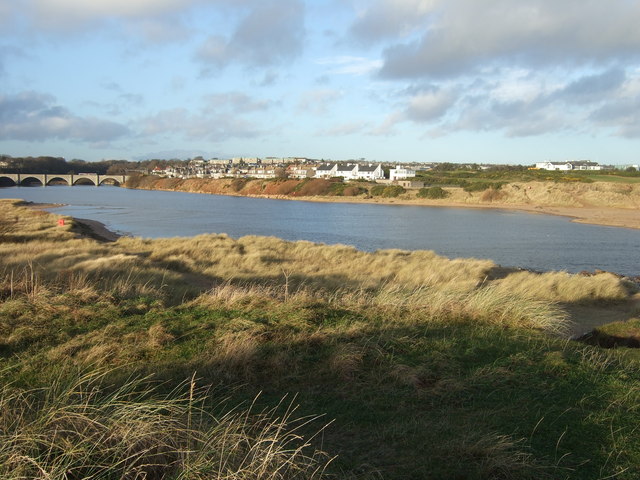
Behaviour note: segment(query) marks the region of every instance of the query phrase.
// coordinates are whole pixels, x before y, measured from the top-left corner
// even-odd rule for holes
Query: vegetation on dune
[[[446,198],[450,196],[450,192],[445,190],[440,187],[431,187],[427,188],[420,188],[416,196],[419,198],[436,199],[442,199]]]
[[[371,255],[346,246],[329,246],[259,237],[232,239],[224,235],[204,235],[189,239],[146,240],[125,237],[109,244],[78,237],[72,218],[59,227],[54,216],[3,200],[0,219],[13,225],[0,236],[0,465],[0,478],[346,478],[593,479],[608,478],[633,479],[639,476],[640,360],[633,350],[607,349],[565,340],[569,306],[625,303],[637,290],[631,282],[606,273],[590,276],[512,271],[483,260],[447,260],[431,252],[381,251]]]
[[[25,390],[4,385],[0,393],[0,479],[48,479],[52,480],[77,478],[118,479],[132,478],[159,479],[171,478],[180,479],[304,479],[321,478],[328,458],[305,442],[296,431],[312,422],[314,418],[296,418],[292,406],[259,413],[247,410],[231,410],[218,414],[211,413],[220,409],[206,393],[197,388],[194,380],[170,394],[157,394],[152,383],[134,379],[117,386],[105,384],[105,376],[111,371],[98,368],[76,378],[70,376],[53,380],[45,389]]]
[[[484,172],[463,171],[459,172],[434,172],[418,178],[427,184],[424,188],[406,189],[398,185],[376,184],[363,181],[343,182],[339,179],[310,178],[301,180],[285,179],[260,180],[256,179],[189,179],[163,178],[152,176],[136,176],[127,181],[127,187],[132,188],[169,190],[228,195],[267,196],[281,198],[308,198],[317,197],[326,199],[383,202],[388,201],[393,202],[400,201],[413,204],[492,205],[533,207],[605,208],[640,209],[640,183],[633,181],[636,177],[619,177],[611,175],[590,176],[599,181],[587,182],[569,182],[566,173],[562,183],[555,178],[559,173],[549,172],[553,176],[546,179],[539,172],[522,176],[522,181],[490,171]]]

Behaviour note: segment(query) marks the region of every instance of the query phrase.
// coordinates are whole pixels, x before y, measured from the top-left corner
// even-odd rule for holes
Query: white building
[[[356,165],[356,178],[368,180],[373,181],[384,178],[384,172],[381,164],[375,165],[370,164],[367,166]]]
[[[579,161],[557,162],[549,162],[544,162],[536,163],[535,166],[537,169],[548,170],[561,171],[584,170],[601,170],[602,168],[598,163],[590,161]]]
[[[405,167],[397,166],[395,169],[390,169],[390,180],[393,181],[403,179],[412,178],[416,176],[416,171]]]
[[[357,178],[357,164],[352,165],[346,164],[338,164],[336,171],[336,176],[344,178],[346,180],[352,180]]]
[[[376,166],[371,164],[367,165],[330,163],[332,164],[323,164],[316,168],[315,177],[318,178],[322,178],[341,177],[347,180],[363,179],[373,181],[384,178],[384,172],[380,163]]]
[[[315,178],[329,178],[337,176],[337,164],[333,163],[328,164],[323,164],[317,167],[315,171]]]

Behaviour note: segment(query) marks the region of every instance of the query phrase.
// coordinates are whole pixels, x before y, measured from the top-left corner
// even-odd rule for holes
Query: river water
[[[153,238],[195,235],[205,233],[225,233],[235,238],[246,235],[274,236],[288,240],[307,240],[318,243],[351,245],[366,251],[394,248],[412,250],[427,249],[448,257],[470,257],[491,259],[500,265],[542,270],[565,270],[571,272],[599,269],[635,276],[640,275],[640,230],[578,224],[562,217],[498,210],[336,203],[323,203],[155,191],[132,190],[114,187],[51,186],[47,187],[18,187],[0,188],[0,198],[18,198],[34,202],[61,203],[67,206],[51,210],[57,213],[100,221],[110,229],[122,234]]]

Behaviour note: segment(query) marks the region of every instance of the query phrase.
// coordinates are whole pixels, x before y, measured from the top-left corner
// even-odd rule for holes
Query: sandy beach
[[[319,196],[313,197],[297,197],[270,195],[245,195],[255,198],[268,198],[286,200],[332,203],[352,203],[433,207],[446,208],[491,209],[510,210],[538,214],[561,216],[571,218],[573,222],[597,225],[636,229],[640,229],[640,209],[623,208],[551,206],[527,205],[495,202],[488,204],[480,204],[456,202],[444,200],[433,201],[412,199],[412,200],[376,198],[346,197],[337,197],[333,196],[323,197]]]

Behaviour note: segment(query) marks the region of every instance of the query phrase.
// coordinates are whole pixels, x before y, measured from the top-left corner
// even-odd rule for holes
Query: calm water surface
[[[266,235],[291,240],[303,240],[331,244],[342,243],[367,251],[391,248],[414,250],[427,249],[448,257],[464,257],[487,258],[505,266],[515,266],[540,270],[566,270],[572,272],[599,269],[630,275],[640,275],[640,230],[596,226],[573,223],[562,217],[530,214],[512,211],[379,205],[322,203],[153,191],[131,190],[114,187],[60,187],[22,187],[0,188],[0,198],[19,198],[36,202],[63,203],[69,205],[51,211],[67,215],[100,221],[110,229],[123,234],[152,238],[195,235],[205,233],[226,233],[235,238],[245,235]]]

